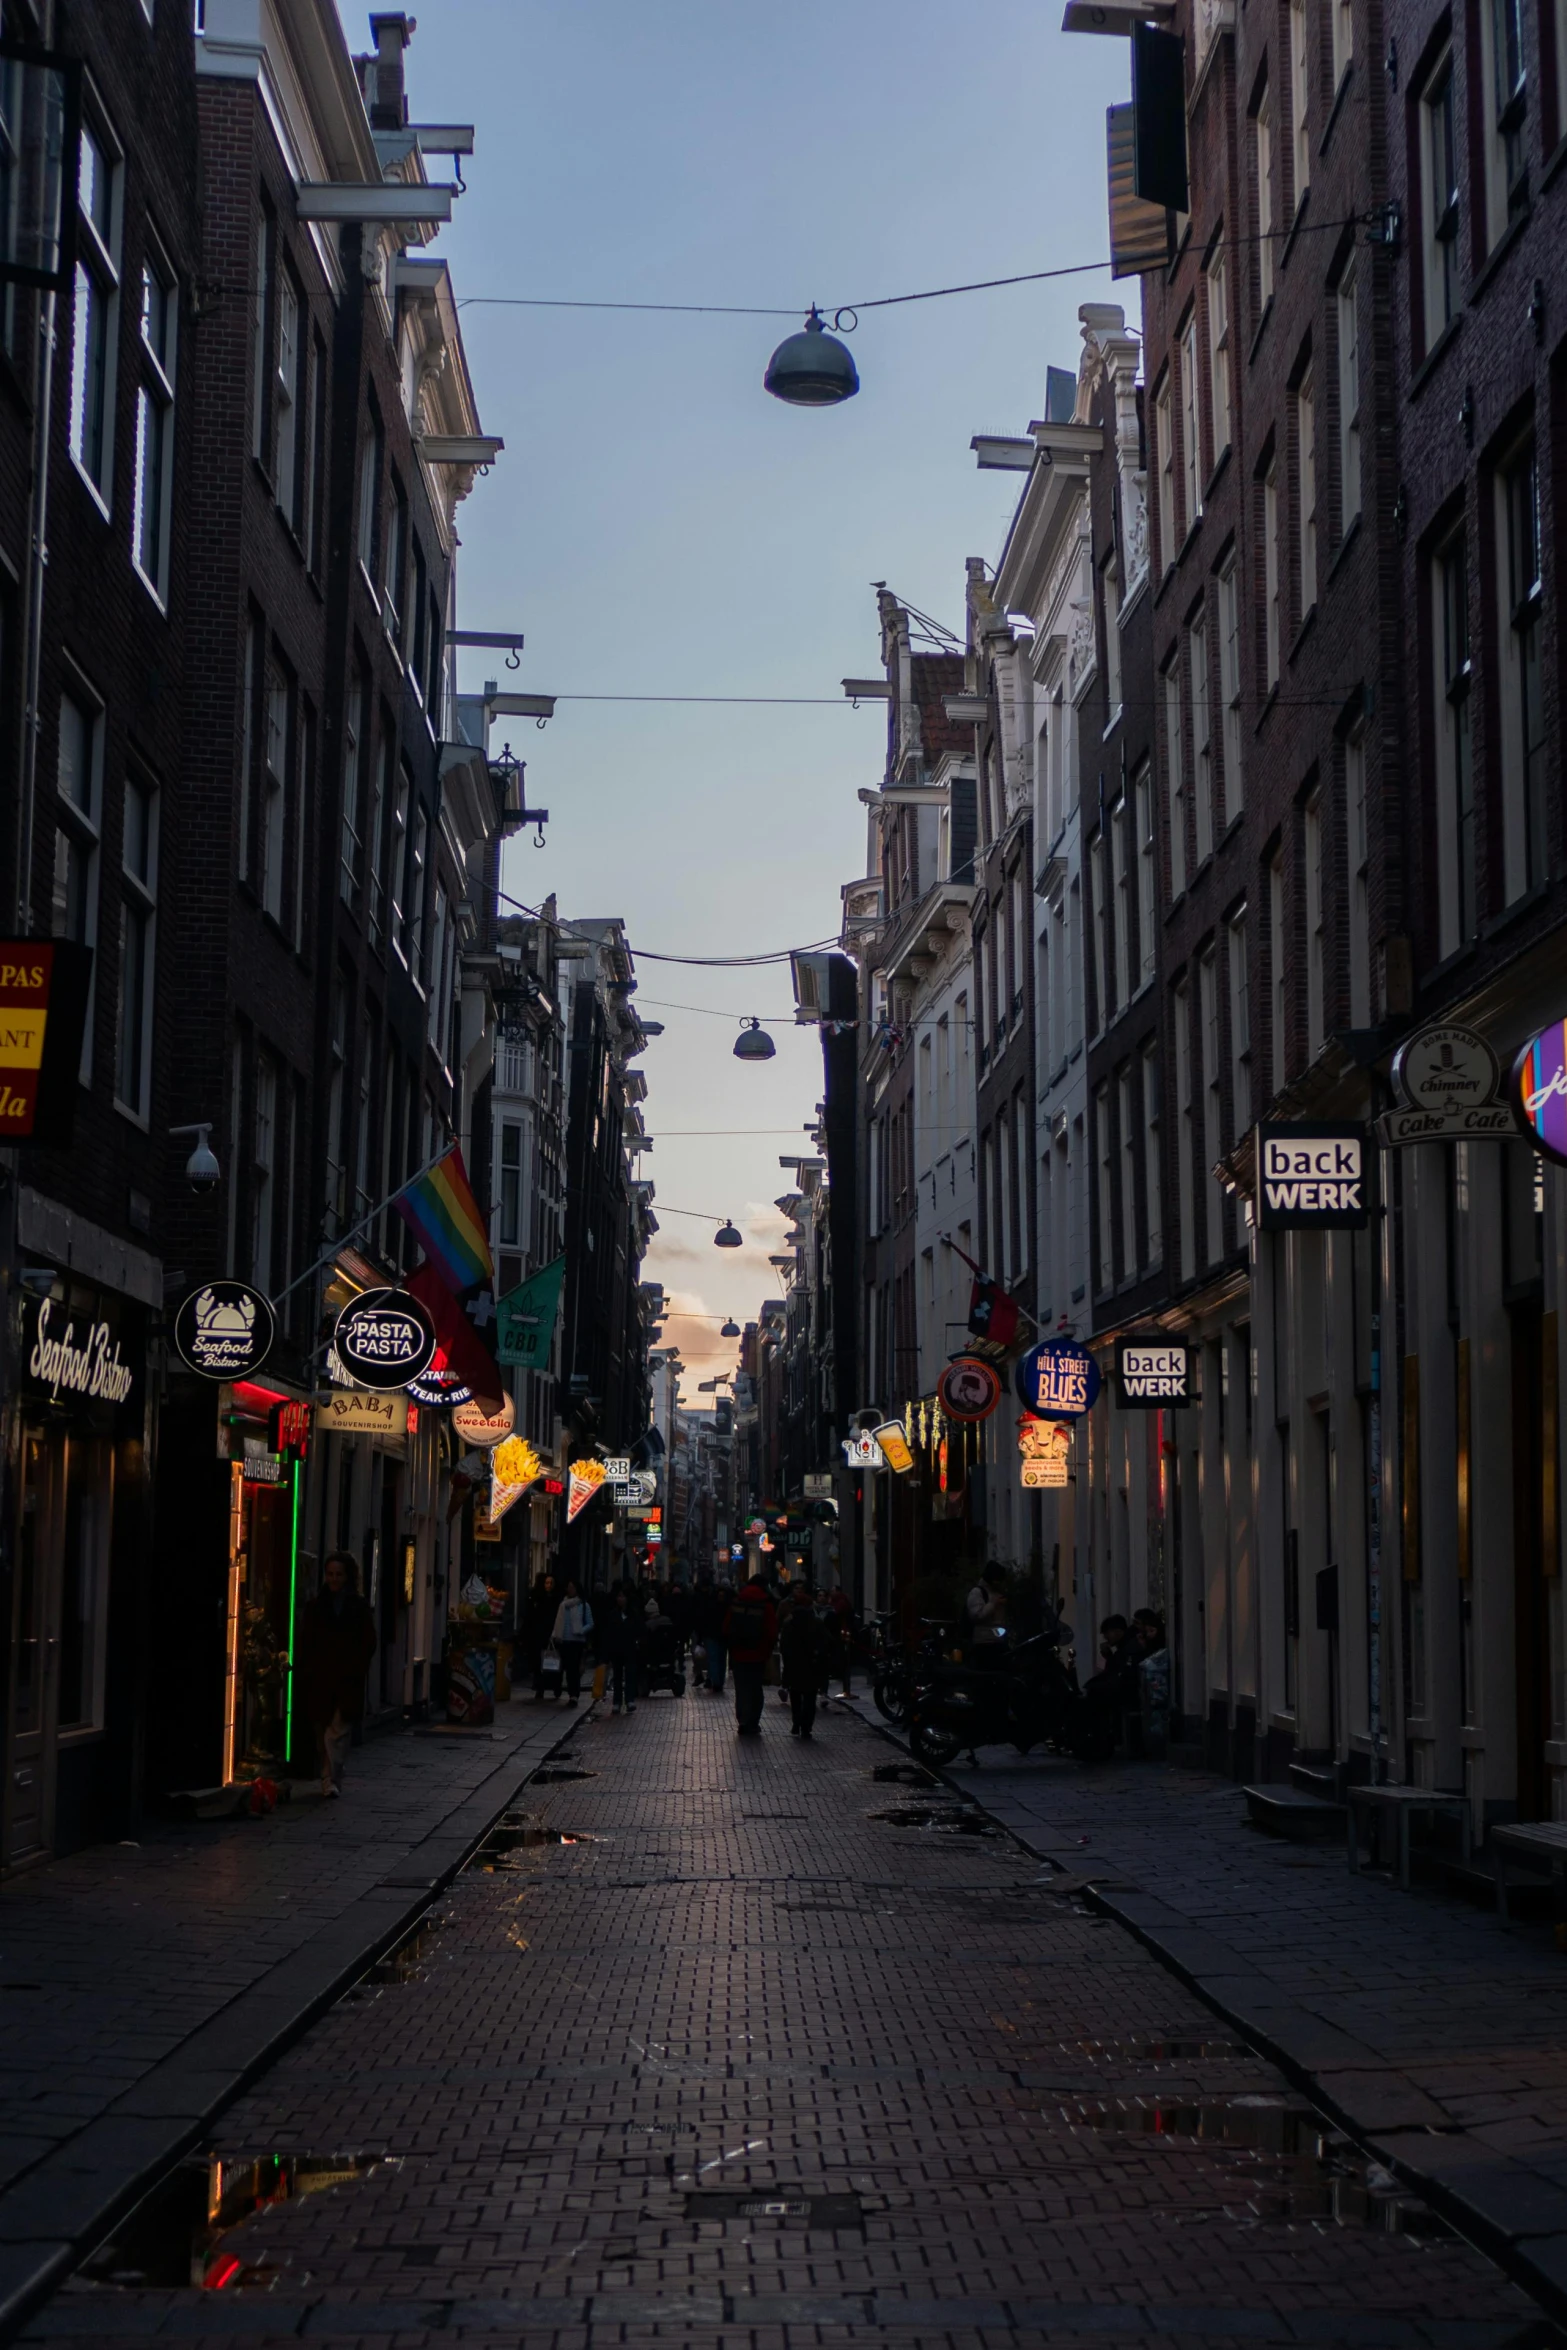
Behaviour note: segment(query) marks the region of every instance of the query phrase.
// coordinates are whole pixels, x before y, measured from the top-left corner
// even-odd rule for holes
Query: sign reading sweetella
[[[385,1287],[366,1290],[343,1308],[334,1327],[333,1346],[346,1372],[361,1385],[381,1392],[401,1388],[428,1369],[437,1348],[436,1330],[428,1312],[419,1301],[401,1290]]]
[[[177,1310],[173,1326],[174,1345],[183,1362],[197,1373],[222,1383],[243,1378],[263,1366],[273,1345],[277,1320],[269,1300],[259,1291],[235,1280],[213,1280],[188,1293]]]
[[[1261,1230],[1356,1230],[1365,1228],[1369,1218],[1368,1179],[1369,1134],[1363,1124],[1263,1121],[1257,1127],[1256,1164],[1258,1223]]]

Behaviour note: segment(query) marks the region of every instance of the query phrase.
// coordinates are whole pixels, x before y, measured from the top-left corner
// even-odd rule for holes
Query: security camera
[[[193,1136],[197,1139],[185,1166],[185,1177],[194,1193],[205,1196],[216,1190],[221,1180],[221,1168],[208,1139],[213,1128],[209,1121],[169,1129],[172,1137]]]
[[[25,1266],[19,1269],[18,1278],[21,1286],[30,1294],[36,1297],[46,1296],[52,1291],[58,1277],[54,1268],[50,1266]]]

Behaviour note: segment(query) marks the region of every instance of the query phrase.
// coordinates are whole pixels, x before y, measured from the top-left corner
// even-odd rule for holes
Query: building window
[[[1133,1108],[1132,1063],[1122,1063],[1116,1079],[1119,1156],[1121,1250],[1123,1278],[1132,1276],[1138,1268],[1136,1183],[1135,1178],[1137,1136]]]
[[[1490,40],[1482,40],[1482,91],[1492,127],[1487,149],[1487,245],[1494,246],[1511,220],[1528,206],[1526,139],[1527,87],[1523,29],[1523,0],[1488,0]]]
[[[1234,821],[1243,807],[1241,690],[1240,599],[1236,557],[1232,551],[1218,575],[1222,764],[1219,789],[1219,821],[1221,829]]]
[[[438,879],[435,886],[430,968],[432,976],[428,1028],[429,1041],[444,1067],[447,1061],[449,1025],[445,1012],[452,992],[449,964],[451,930],[448,898],[443,884]]]
[[[1353,17],[1352,0],[1330,0],[1332,29],[1334,88],[1336,92],[1351,61],[1353,53]]]
[[[388,633],[399,652],[403,649],[405,635],[404,606],[408,566],[408,503],[403,487],[394,474],[390,515],[386,541],[386,562],[383,586],[383,619]]]
[[[1195,852],[1199,871],[1213,850],[1213,770],[1206,618],[1201,612],[1190,622],[1189,645],[1194,777]]]
[[[415,983],[423,989],[428,989],[429,974],[426,964],[426,893],[429,821],[427,812],[422,804],[415,807],[409,841],[409,867],[406,921],[406,959]]]
[[[1452,51],[1445,53],[1430,77],[1423,102],[1424,240],[1425,345],[1429,349],[1455,315],[1461,298],[1459,240],[1460,219],[1459,148]]]
[[[1103,1029],[1109,1016],[1107,963],[1105,934],[1107,915],[1104,862],[1104,838],[1102,830],[1097,830],[1090,839],[1087,875],[1089,902],[1088,910],[1092,942],[1095,997],[1093,1029],[1095,1033]]]
[[[349,990],[347,981],[339,974],[334,986],[331,1040],[331,1061],[326,1141],[326,1238],[334,1237],[346,1226],[349,1155],[349,1099],[346,1077],[349,1031]]]
[[[1302,380],[1296,394],[1297,455],[1299,503],[1298,578],[1298,619],[1302,624],[1316,603],[1317,593],[1317,482],[1314,380],[1309,370]]]
[[[365,781],[365,765],[368,754],[367,727],[367,685],[362,673],[354,675],[346,701],[340,844],[340,893],[343,903],[351,907],[357,904],[362,877],[362,844],[359,830]]]
[[[151,1073],[158,848],[158,795],[132,775],[127,777],[124,798],[120,956],[120,986],[115,1093],[119,1105],[141,1121],[148,1117]]]
[[[370,907],[369,928],[372,944],[381,945],[385,933],[386,873],[386,811],[393,797],[393,773],[396,761],[395,741],[383,718],[383,732],[380,756],[376,764],[368,827],[370,862]]]
[[[251,298],[252,454],[267,469],[270,450],[268,405],[268,359],[270,302],[274,232],[270,217],[263,208],[256,230]]]
[[[1303,834],[1305,886],[1308,1059],[1314,1060],[1325,1042],[1326,956],[1325,935],[1326,874],[1324,868],[1326,845],[1325,813],[1321,791],[1315,789],[1305,802]]]
[[[1114,903],[1114,938],[1115,1001],[1118,1008],[1124,1008],[1131,996],[1131,888],[1132,884],[1128,837],[1130,811],[1124,793],[1111,812],[1111,875]]]
[[[1179,897],[1187,885],[1186,802],[1180,660],[1177,653],[1164,672],[1165,744],[1172,900]]]
[[[1547,877],[1547,769],[1541,669],[1541,545],[1538,460],[1532,439],[1502,470],[1499,480],[1499,534],[1507,624],[1502,634],[1502,809],[1506,902],[1511,903]]]
[[[1343,277],[1337,292],[1339,425],[1339,522],[1342,537],[1361,510],[1360,376],[1358,332],[1358,271],[1352,266]]]
[[[1287,1012],[1287,933],[1284,865],[1282,851],[1274,856],[1268,867],[1270,992],[1270,1077],[1273,1094],[1283,1091],[1288,1075]]]
[[[251,1188],[252,1224],[251,1249],[252,1282],[264,1292],[272,1287],[275,1204],[273,1180],[277,1162],[278,1135],[277,1128],[278,1098],[277,1067],[271,1056],[261,1051],[256,1059]]]
[[[1266,688],[1270,691],[1277,685],[1280,674],[1281,652],[1281,570],[1279,532],[1280,525],[1277,458],[1268,464],[1263,483],[1263,516],[1265,623],[1264,639]]]
[[[523,1131],[521,1125],[513,1122],[502,1122],[501,1133],[500,1239],[502,1246],[521,1247],[522,1243],[522,1149]]]
[[[177,297],[173,277],[151,258],[143,266],[133,544],[137,569],[148,586],[164,604],[168,595],[168,562],[174,445],[174,403]]]
[[[284,923],[289,770],[293,747],[293,682],[285,673],[275,667],[269,669],[266,684],[261,821],[261,893],[263,908],[280,926]]]
[[[389,937],[400,958],[407,963],[408,921],[405,893],[410,879],[408,852],[411,784],[409,772],[405,764],[399,768],[392,804],[388,861],[391,895]]]
[[[1437,641],[1434,663],[1438,853],[1439,951],[1445,957],[1474,935],[1476,926],[1475,821],[1471,736],[1471,670],[1468,606],[1467,534],[1461,529],[1448,540],[1434,559],[1431,587],[1432,622]]]
[[[1291,86],[1291,120],[1293,175],[1292,201],[1297,212],[1306,195],[1310,179],[1310,135],[1309,112],[1310,70],[1310,20],[1308,0],[1291,0],[1289,15]]]
[[[307,383],[308,432],[302,470],[305,506],[301,535],[306,561],[312,573],[319,575],[323,557],[322,535],[327,433],[327,402],[328,380],[326,349],[321,335],[312,336]]]
[[[1194,305],[1180,333],[1180,349],[1184,475],[1184,527],[1188,532],[1200,517],[1202,509],[1201,486],[1200,418],[1197,319]]]
[[[1256,217],[1258,262],[1259,311],[1266,308],[1272,297],[1274,285],[1274,256],[1273,135],[1271,93],[1264,89],[1254,117],[1254,166],[1256,182]]]
[[[57,818],[50,930],[53,936],[69,940],[94,951],[94,968],[79,1078],[84,1085],[91,1083],[98,930],[99,866],[102,803],[103,715],[68,694],[61,698],[56,782]]]
[[[1144,1139],[1144,1199],[1145,1263],[1151,1267],[1161,1262],[1163,1251],[1162,1214],[1162,1166],[1160,1142],[1160,1099],[1157,1043],[1149,1043],[1143,1050],[1141,1068],[1143,1131]]]
[[[71,453],[107,511],[111,493],[118,313],[121,167],[98,128],[84,123],[80,136],[77,251],[74,282],[70,440]]]
[[[1105,645],[1108,724],[1113,726],[1122,714],[1122,651],[1120,625],[1120,588],[1115,554],[1113,548],[1102,565],[1101,574]]]
[[[1139,986],[1149,983],[1156,974],[1156,842],[1152,777],[1146,760],[1134,781],[1133,796],[1135,809],[1137,852],[1137,914]]]
[[[1102,1083],[1094,1092],[1097,1188],[1097,1286],[1102,1293],[1112,1287],[1114,1278],[1113,1263],[1114,1229],[1112,1215],[1112,1143],[1108,1087]]]
[[[1202,1054],[1203,1112],[1202,1148],[1205,1173],[1206,1251],[1208,1264],[1218,1263],[1224,1252],[1224,1196],[1215,1170],[1223,1150],[1221,1027],[1221,1007],[1216,952],[1212,944],[1202,951],[1198,967]]]
[[[1222,239],[1215,247],[1206,269],[1211,426],[1215,466],[1231,443],[1230,361],[1228,308],[1225,272],[1226,258]]]
[[[1251,1049],[1246,911],[1244,905],[1231,916],[1227,926],[1230,1038],[1233,1137],[1237,1142],[1251,1124]]]
[[[1365,1028],[1371,1023],[1369,821],[1366,786],[1366,733],[1360,725],[1345,740],[1345,799],[1349,860],[1349,963],[1350,1027]]]
[[[1159,560],[1162,570],[1173,566],[1176,553],[1175,519],[1173,406],[1170,377],[1167,371],[1156,395],[1156,432],[1158,467],[1158,513],[1160,536]]]
[[[376,595],[377,555],[384,438],[381,421],[373,403],[369,411],[360,451],[358,538],[359,561],[372,595]]]
[[[1180,1275],[1184,1281],[1193,1278],[1196,1266],[1193,1220],[1193,1170],[1195,1145],[1189,988],[1183,980],[1173,991],[1172,1001],[1177,1117],[1178,1198]]]
[[[291,528],[298,529],[302,510],[302,465],[308,433],[301,430],[303,403],[301,379],[306,342],[300,297],[286,267],[279,272],[277,325],[272,376],[274,467],[278,505]]]

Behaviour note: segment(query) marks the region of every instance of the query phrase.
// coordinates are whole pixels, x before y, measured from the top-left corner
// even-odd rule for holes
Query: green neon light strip
[[[292,1719],[294,1684],[294,1657],[299,1547],[300,1487],[300,1464],[297,1459],[292,1464],[292,1510],[288,1639],[288,1660],[285,1730],[285,1759],[292,1761]]]

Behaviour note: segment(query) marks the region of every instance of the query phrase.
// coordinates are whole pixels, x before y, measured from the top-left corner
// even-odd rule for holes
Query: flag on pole
[[[406,1276],[402,1287],[428,1309],[449,1364],[488,1411],[501,1410],[505,1385],[489,1345],[434,1261],[429,1259]]]
[[[548,1369],[565,1276],[565,1258],[563,1253],[526,1281],[497,1300],[497,1355],[501,1363],[541,1371]]]
[[[473,1194],[459,1145],[454,1145],[436,1164],[414,1179],[391,1203],[447,1286],[459,1296],[473,1288],[493,1284],[494,1270],[486,1226]]]

